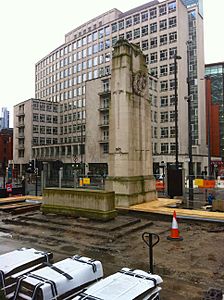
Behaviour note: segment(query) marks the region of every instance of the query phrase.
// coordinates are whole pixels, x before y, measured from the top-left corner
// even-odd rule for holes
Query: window
[[[46,134],[51,134],[52,128],[48,126],[46,128]]]
[[[140,36],[140,28],[136,28],[138,29],[134,29],[134,39],[141,37]]]
[[[174,90],[175,88],[175,80],[174,79],[170,79],[170,90]]]
[[[170,122],[174,122],[175,120],[175,111],[170,111]]]
[[[160,16],[165,15],[167,11],[166,10],[166,4],[159,6],[159,14]]]
[[[168,106],[168,96],[163,96],[161,97],[160,98],[160,105],[161,107],[165,107]]]
[[[125,29],[124,28],[124,20],[120,20],[122,21],[119,21],[118,26],[119,30]]]
[[[170,95],[170,106],[176,105],[175,104],[175,95]]]
[[[105,41],[105,49],[111,48],[110,47],[110,40],[109,39]]]
[[[168,81],[166,80],[162,81],[160,83],[160,90],[161,92],[169,90],[168,89]]]
[[[168,60],[167,59],[167,49],[163,49],[165,50],[160,50],[160,61]]]
[[[40,114],[40,122],[45,122],[45,115],[44,114]]]
[[[44,137],[40,137],[40,145],[45,145],[45,138]]]
[[[175,17],[169,18],[169,28],[176,27],[177,23],[176,25],[176,15]]]
[[[170,75],[174,74],[174,63],[173,63],[169,65],[169,73]]]
[[[103,133],[103,140],[108,141],[109,137],[109,131],[108,130],[104,130]]]
[[[168,112],[161,112],[160,115],[161,123],[169,122],[168,121]]]
[[[155,53],[151,53],[150,56],[150,63],[156,63],[157,61],[157,52],[153,52]]]
[[[150,26],[150,33],[154,33],[157,32],[157,23],[151,23]]]
[[[161,133],[160,134],[161,138],[168,138],[168,127],[161,127]]]
[[[117,23],[114,23],[111,25],[112,29],[112,33],[116,32],[117,30]]]
[[[160,45],[164,45],[167,44],[167,34],[163,34],[165,35],[160,35]]]
[[[169,43],[173,43],[177,41],[177,32],[173,32],[169,33]]]
[[[157,8],[156,7],[149,10],[150,18],[151,19],[158,17],[157,16]]]
[[[170,153],[175,153],[176,151],[176,143],[170,143]]]
[[[87,42],[90,43],[92,42],[92,35],[91,34],[87,36]]]
[[[131,40],[132,38],[132,31],[128,31],[126,34],[126,38],[127,40]]]
[[[98,34],[97,36],[97,32],[94,32],[92,35],[92,39],[93,41],[97,40]]]
[[[94,44],[93,47],[93,52],[94,54],[98,52],[98,44]]]
[[[113,37],[112,38],[112,46],[113,48],[116,43],[117,41],[117,36]]]
[[[110,144],[107,143],[103,144],[103,153],[109,153],[109,145]]]
[[[103,82],[103,90],[104,92],[108,92],[109,90],[109,80],[103,80],[102,84]]]
[[[105,34],[107,37],[110,33],[110,27],[108,26],[104,28]]]
[[[33,102],[33,108],[34,110],[38,110],[39,108],[39,102]]]
[[[176,2],[172,2],[168,3],[168,12],[170,13],[176,11]]]
[[[157,37],[154,37],[150,39],[150,48],[154,48],[157,47]]]
[[[88,56],[92,55],[92,46],[90,46],[89,48],[88,46],[87,53]]]
[[[141,23],[140,22],[140,16],[141,15],[137,14],[133,16],[133,21],[134,25]]]
[[[157,77],[158,73],[158,68],[156,67],[152,67],[154,68],[150,68],[150,74],[156,77]]]
[[[39,119],[39,115],[34,113],[33,116],[33,121],[37,121],[38,123]]]
[[[33,145],[38,145],[38,141],[39,143],[38,138],[39,137],[34,137],[33,140]]]
[[[176,54],[177,50],[177,48],[175,47],[171,48],[169,50],[169,58],[172,59],[173,59],[175,54]]]
[[[175,133],[176,131],[174,126],[171,126],[170,129],[170,138],[171,138],[175,137]]]
[[[104,30],[102,29],[100,30],[99,31],[99,39],[103,38],[104,34]]]
[[[130,18],[132,17],[128,18],[125,20],[126,24],[126,28],[130,27],[131,25],[132,27],[132,18]]]
[[[143,40],[142,43],[142,50],[145,51],[143,50],[148,50],[148,40]]]
[[[161,143],[161,154],[169,153],[168,152],[168,143]]]
[[[141,18],[142,22],[149,20],[148,19],[148,11],[145,11],[141,13]]]
[[[37,125],[33,125],[33,133],[39,133],[39,127]]]
[[[167,65],[163,65],[161,66],[160,67],[160,76],[162,77],[163,76],[167,76],[168,72],[168,68]]]
[[[167,28],[167,20],[165,19],[161,20],[159,22],[159,27],[160,31],[168,29]]]
[[[57,135],[58,133],[58,128],[57,127],[53,127],[53,135]]]
[[[141,33],[142,37],[148,35],[148,25],[144,26],[141,28]]]

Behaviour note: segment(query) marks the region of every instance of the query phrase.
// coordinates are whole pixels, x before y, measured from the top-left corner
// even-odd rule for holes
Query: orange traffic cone
[[[176,218],[176,211],[174,211],[173,216],[172,225],[171,232],[170,236],[167,237],[168,240],[177,241],[182,241],[183,239],[184,238],[179,235],[178,224]]]

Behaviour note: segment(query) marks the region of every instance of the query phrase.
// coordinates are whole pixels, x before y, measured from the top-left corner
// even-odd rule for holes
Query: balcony
[[[109,127],[109,121],[105,122],[101,124],[97,125],[101,128],[105,128]]]
[[[18,151],[19,150],[25,149],[25,145],[23,144],[19,144],[17,147]]]
[[[101,112],[104,112],[109,110],[109,106],[104,106],[102,108],[101,106],[98,110]]]
[[[98,93],[99,96],[103,96],[107,95],[111,93],[110,89],[107,89],[103,90],[103,91]]]
[[[99,140],[99,143],[102,144],[109,143],[109,136],[107,139],[106,137],[101,140]]]
[[[21,121],[17,123],[16,126],[16,127],[21,128],[21,127],[25,127],[24,121]]]
[[[16,118],[17,117],[25,116],[25,115],[24,111],[20,111],[16,114]]]

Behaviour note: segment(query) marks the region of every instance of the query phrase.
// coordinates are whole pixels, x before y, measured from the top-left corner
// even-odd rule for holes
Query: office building
[[[161,2],[155,0],[125,12],[113,9],[85,23],[65,34],[65,42],[35,64],[35,98],[58,105],[58,133],[57,146],[46,134],[44,146],[40,138],[31,141],[32,156],[50,161],[48,155],[52,148],[58,147],[60,159],[66,164],[70,165],[75,161],[93,165],[99,163],[107,164],[108,146],[109,139],[107,122],[109,111],[105,109],[110,97],[110,84],[111,60],[113,47],[118,39],[125,39],[132,43],[139,45],[145,55],[150,76],[154,76],[155,81],[151,81],[155,92],[150,92],[152,107],[152,144],[153,150],[154,172],[158,172],[161,161],[171,165],[175,160],[175,97],[174,93],[175,85],[174,75],[175,70],[174,61],[175,54],[182,57],[177,63],[178,99],[178,130],[179,160],[183,168],[187,169],[188,153],[188,132],[187,103],[185,99],[188,93],[187,81],[188,65],[187,53],[189,53],[190,87],[192,99],[191,121],[192,125],[194,173],[200,174],[207,162],[206,135],[205,130],[205,96],[204,81],[198,80],[204,76],[203,16],[199,11],[198,1],[188,6],[181,0],[168,0]],[[100,149],[98,157],[88,153],[89,146],[86,128],[89,122],[93,122],[86,110],[94,104],[90,101],[96,101],[98,115],[95,120],[96,130],[92,132],[91,140],[95,140],[95,147]],[[107,93],[103,92],[107,85]],[[41,130],[36,128],[30,130]]]
[[[224,62],[218,62],[205,65],[205,75],[206,89],[207,119],[206,117],[207,125],[207,131],[209,135],[207,138],[208,146],[210,151],[211,161],[211,171],[213,175],[224,174],[224,92]]]
[[[1,109],[0,124],[0,130],[3,129],[8,129],[9,127],[9,112],[6,107],[2,107]]]

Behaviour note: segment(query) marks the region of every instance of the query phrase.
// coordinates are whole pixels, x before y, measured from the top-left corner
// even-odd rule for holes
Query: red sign
[[[12,184],[10,183],[8,184],[6,184],[6,189],[8,193],[12,192]]]

